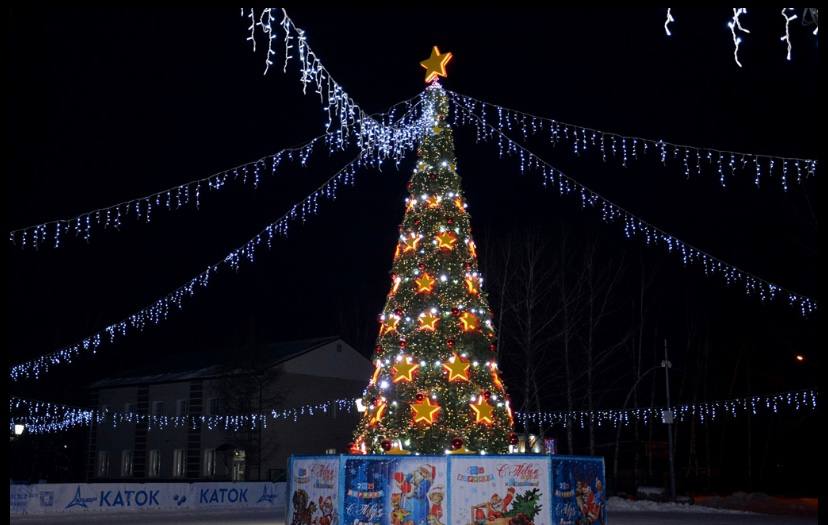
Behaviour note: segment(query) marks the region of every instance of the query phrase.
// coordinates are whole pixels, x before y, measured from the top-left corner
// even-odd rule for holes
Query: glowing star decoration
[[[477,403],[470,403],[470,407],[475,411],[475,423],[492,424],[493,422],[492,414],[494,407],[488,403],[482,394],[479,398]]]
[[[493,382],[500,390],[505,392],[505,388],[502,382],[499,377],[498,373],[495,366],[491,366],[491,374]]]
[[[468,312],[463,312],[459,318],[461,325],[462,330],[466,332],[477,330],[479,327],[479,319],[475,315]]]
[[[419,63],[426,71],[425,83],[430,83],[440,77],[447,77],[445,66],[451,60],[453,56],[451,52],[447,52],[442,55],[436,45],[432,48],[431,56],[427,59]]]
[[[410,362],[410,358],[407,358],[395,364],[392,368],[394,376],[393,382],[396,383],[403,381],[412,382],[414,372],[421,366],[418,364]]]
[[[472,276],[468,276],[465,278],[465,282],[468,293],[472,295],[476,295],[479,294],[478,278]]]
[[[402,281],[401,277],[397,276],[393,279],[393,284],[391,293],[393,296],[397,292]]]
[[[379,423],[386,409],[387,405],[385,402],[381,402],[378,406],[376,412],[371,418],[369,422],[369,426],[374,426]]]
[[[449,374],[448,380],[449,382],[456,381],[469,381],[469,369],[471,365],[468,361],[464,361],[456,352],[447,362],[443,363],[443,368],[447,370]]]
[[[381,366],[378,364],[376,367],[369,384],[376,384],[380,373],[381,373]]]
[[[432,293],[434,287],[436,283],[436,279],[435,279],[427,273],[423,273],[419,278],[415,279],[415,283],[417,287],[417,293]]]
[[[383,324],[380,331],[382,336],[397,331],[397,326],[399,322],[399,318],[394,316],[390,316]]]
[[[453,201],[454,205],[458,208],[458,210],[464,213],[465,213],[465,207],[463,202],[461,198],[458,196]]]
[[[441,198],[440,197],[436,195],[432,195],[427,199],[427,203],[428,207],[433,209],[438,207],[439,206],[441,202]]]
[[[476,247],[475,243],[473,241],[469,241],[468,246],[469,252],[472,258],[477,258]]]
[[[414,210],[416,205],[416,199],[411,198],[413,199],[408,199],[407,202],[406,211],[410,211],[409,212]]]
[[[449,251],[453,250],[454,246],[457,241],[457,236],[452,232],[448,231],[444,231],[436,235],[437,248],[441,250]]]
[[[434,423],[436,416],[441,409],[441,407],[437,404],[432,404],[431,400],[428,396],[424,396],[422,400],[410,405],[414,413],[414,423],[418,423],[422,422],[430,425]]]
[[[413,233],[403,239],[403,253],[414,252],[418,247],[421,237],[420,235]]]
[[[439,320],[438,316],[434,314],[429,312],[419,317],[419,329],[429,331],[435,331]]]

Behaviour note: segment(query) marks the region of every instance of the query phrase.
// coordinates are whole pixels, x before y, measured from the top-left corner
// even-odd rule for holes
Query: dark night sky
[[[815,123],[818,51],[811,33],[794,24],[794,61],[785,62],[777,10],[752,10],[740,69],[733,63],[726,9],[675,11],[674,37],[665,38],[662,10],[465,10],[420,8],[400,10],[290,10],[291,15],[334,76],[368,112],[378,111],[423,89],[419,64],[435,43],[455,54],[446,88],[563,121],[629,134],[733,150],[811,158],[818,156]],[[302,96],[295,70],[284,76],[278,68],[265,77],[261,52],[254,55],[245,41],[246,22],[236,9],[81,10],[13,11],[8,18],[6,205],[8,226],[18,227],[107,205],[191,180],[272,153],[321,133],[323,122],[315,96]],[[14,385],[17,392],[43,398],[81,399],[81,388],[92,380],[169,360],[176,353],[228,347],[243,340],[252,318],[262,341],[312,337],[341,332],[340,311],[348,323],[371,324],[382,307],[410,161],[400,170],[368,175],[321,214],[236,275],[225,274],[169,322],[49,374],[40,384]],[[7,356],[15,363],[77,340],[162,295],[248,239],[329,176],[345,156],[328,161],[322,155],[306,170],[293,170],[260,186],[207,195],[200,211],[187,210],[160,217],[150,225],[129,224],[121,234],[99,233],[89,247],[77,241],[58,251],[23,252],[7,246]],[[816,295],[816,189],[813,181],[786,194],[772,184],[757,190],[747,176],[721,191],[713,176],[684,180],[679,169],[620,168],[594,160],[574,161],[567,152],[545,148],[539,152],[578,179],[681,238],[744,269],[805,294]],[[646,263],[659,268],[654,291],[663,332],[680,341],[688,311],[709,321],[728,367],[741,344],[756,352],[757,392],[815,386],[817,319],[805,320],[782,306],[764,306],[654,250],[643,250]],[[605,252],[639,260],[638,246],[569,201],[538,191],[537,179],[520,176],[513,162],[499,162],[493,145],[474,145],[470,131],[458,130],[457,153],[475,229],[484,245],[518,229],[558,230],[562,221],[597,238]],[[809,355],[808,367],[792,366],[794,350]]]

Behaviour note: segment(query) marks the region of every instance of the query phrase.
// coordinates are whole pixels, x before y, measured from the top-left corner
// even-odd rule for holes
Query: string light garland
[[[241,16],[250,19],[247,41],[251,41],[254,53],[260,31],[267,43],[264,74],[266,75],[279,53],[275,50],[279,40],[283,41],[283,73],[287,73],[288,65],[292,59],[296,62],[303,94],[307,94],[309,85],[318,97],[326,115],[325,130],[334,132],[343,145],[356,144],[361,150],[372,149],[375,138],[384,134],[385,124],[367,115],[341,85],[335,80],[308,43],[305,31],[297,26],[284,9],[266,8],[260,10],[241,8]],[[277,21],[279,14],[281,19]]]
[[[499,129],[466,109],[461,99],[454,95],[453,100],[457,102],[454,106],[458,111],[453,112],[456,123],[475,126],[478,140],[497,141],[500,157],[507,155],[518,158],[521,174],[529,170],[541,173],[544,186],[557,186],[560,195],[577,195],[583,208],[600,209],[602,220],[607,223],[620,223],[627,238],[637,237],[647,245],[661,246],[669,253],[674,253],[680,256],[685,266],[694,265],[701,267],[706,275],[716,274],[723,278],[728,286],[741,282],[747,295],[758,295],[762,302],[782,300],[795,309],[804,317],[813,313],[818,306],[814,299],[794,292],[742,270],[677,238],[663,230],[645,221],[562,172],[522,145],[513,140]]]
[[[274,239],[287,237],[291,222],[303,223],[310,217],[318,214],[320,199],[335,200],[341,185],[352,186],[355,182],[356,173],[360,168],[368,166],[380,169],[383,158],[359,155],[339,170],[309,195],[292,206],[289,211],[244,244],[232,251],[219,261],[213,264],[178,288],[124,319],[112,324],[74,344],[61,348],[54,352],[11,366],[9,376],[12,381],[28,378],[37,378],[53,366],[70,363],[74,358],[83,353],[95,354],[100,347],[107,343],[111,344],[131,331],[141,331],[149,325],[156,325],[167,319],[170,314],[183,308],[185,299],[193,297],[197,292],[207,287],[214,276],[224,269],[238,271],[244,261],[254,263],[256,253],[263,245],[270,249]],[[400,135],[395,141],[395,148],[401,148],[405,143],[410,150],[415,147],[425,127],[423,121],[430,122],[433,117],[428,104],[417,114],[418,103],[399,118],[399,123],[388,130],[395,130]]]
[[[787,191],[790,180],[800,184],[807,178],[816,175],[818,160],[747,153],[673,143],[668,141],[629,136],[576,125],[506,107],[454,92],[450,92],[453,102],[502,132],[519,132],[524,140],[533,135],[545,135],[551,144],[564,146],[576,156],[592,153],[599,154],[605,163],[611,158],[626,168],[632,162],[647,158],[655,158],[665,167],[672,163],[679,163],[685,177],[700,176],[705,172],[715,173],[722,188],[727,187],[727,180],[742,172],[751,174],[755,185],[759,187],[762,179],[777,178],[783,190]]]
[[[780,393],[706,402],[681,404],[670,408],[674,422],[687,422],[695,420],[701,423],[709,423],[725,417],[735,418],[741,415],[757,416],[782,413],[786,410],[796,413],[804,411],[814,412],[817,406],[818,390],[801,390]],[[668,412],[665,408],[648,407],[625,409],[608,409],[588,411],[515,412],[516,419],[524,424],[560,425],[565,427],[573,424],[583,429],[592,421],[598,426],[626,426],[636,422],[646,423],[663,422]]]
[[[10,430],[17,424],[25,424],[27,433],[38,434],[64,431],[93,424],[115,428],[125,425],[144,424],[151,430],[187,428],[196,429],[206,426],[209,430],[239,431],[264,427],[271,422],[296,421],[306,417],[339,413],[351,413],[357,404],[358,398],[345,398],[312,403],[290,408],[275,408],[245,414],[164,416],[131,412],[83,408],[11,396],[9,400]],[[809,412],[816,412],[818,400],[818,390],[808,389],[720,400],[680,404],[672,407],[671,411],[675,422],[683,423],[695,420],[700,423],[711,423],[723,418]],[[620,425],[627,426],[636,422],[647,424],[663,421],[666,409],[661,407],[644,407],[644,408],[553,411],[514,412],[515,419],[524,425],[575,425],[583,430],[592,420],[596,426],[616,427]],[[485,405],[487,400],[482,395],[468,405]],[[432,408],[436,404],[427,402]]]
[[[329,155],[346,149],[346,145],[336,133],[325,133],[298,146],[284,149],[274,154],[154,193],[118,203],[114,205],[84,212],[76,215],[16,229],[9,232],[9,242],[20,249],[46,247],[61,248],[70,237],[79,238],[89,243],[95,230],[118,231],[129,221],[148,224],[162,211],[170,212],[188,208],[200,209],[202,194],[219,192],[235,184],[248,185],[258,189],[264,176],[275,177],[286,161],[297,162],[300,167],[307,168],[313,153],[321,147],[325,148]],[[371,143],[373,150],[362,149],[363,156],[371,155],[378,159],[393,158],[397,161],[404,151],[394,147],[392,142],[397,139],[391,125],[398,117],[398,109],[403,106],[405,114],[421,101],[422,93],[412,98],[393,104],[386,112],[377,113],[373,116],[383,122],[383,127],[378,131],[385,135],[376,137]]]
[[[742,34],[751,34],[750,30],[742,26],[741,17],[747,14],[747,8],[732,8],[732,17],[727,21],[727,26],[731,34],[734,50],[733,54],[735,63],[741,68],[743,66],[739,58],[739,53],[742,42]],[[794,13],[795,8],[788,7],[781,10],[784,21],[784,35],[779,39],[787,44],[786,60],[791,61],[792,44],[790,38],[790,23],[800,17]],[[811,34],[818,36],[818,8],[804,8],[802,20],[803,26],[814,25],[815,27]],[[667,8],[664,29],[667,36],[673,36],[669,26],[675,20],[672,15],[671,8]]]
[[[194,415],[170,416],[144,414],[136,412],[115,411],[108,409],[88,409],[15,397],[9,397],[9,413],[23,413],[13,417],[11,424],[25,424],[27,432],[35,434],[68,430],[78,427],[86,427],[92,425],[109,425],[112,429],[125,425],[146,424],[149,430],[162,430],[170,428],[181,428],[198,429],[206,426],[209,430],[240,431],[257,429],[260,425],[265,429],[270,422],[276,423],[286,421],[296,422],[305,417],[335,413],[352,413],[355,405],[353,398],[336,399],[287,408],[274,408],[252,413],[229,415]]]

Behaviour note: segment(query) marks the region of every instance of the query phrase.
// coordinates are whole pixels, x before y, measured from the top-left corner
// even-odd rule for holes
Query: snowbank
[[[739,514],[750,514],[749,512],[696,505],[668,502],[658,502],[646,500],[630,500],[617,497],[609,497],[607,507],[610,514],[615,511],[636,512],[698,513]]]

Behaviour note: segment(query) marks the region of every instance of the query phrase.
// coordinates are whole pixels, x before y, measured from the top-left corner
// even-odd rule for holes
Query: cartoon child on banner
[[[427,496],[431,503],[428,518],[428,525],[443,525],[442,519],[443,513],[442,502],[444,498],[443,486],[434,486],[432,492]]]
[[[486,505],[486,516],[488,521],[493,521],[501,517],[506,513],[511,502],[514,497],[516,490],[514,487],[510,487],[507,491],[506,496],[502,497],[496,493],[492,495],[489,501]]]
[[[314,524],[323,525],[337,525],[338,522],[336,512],[330,495],[324,498],[320,495],[319,500],[319,510],[321,514],[320,517],[314,520]]]
[[[595,480],[596,489],[594,493],[588,482],[577,481],[576,486],[576,501],[581,514],[578,525],[590,525],[602,520],[603,514],[602,512],[604,504],[603,499],[603,485],[600,479]]]
[[[311,501],[307,492],[302,489],[297,489],[292,496],[293,510],[291,525],[312,525],[313,515],[316,511],[316,507],[315,503]]]

